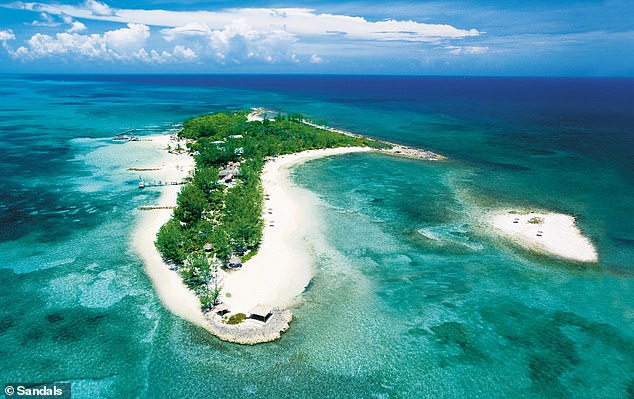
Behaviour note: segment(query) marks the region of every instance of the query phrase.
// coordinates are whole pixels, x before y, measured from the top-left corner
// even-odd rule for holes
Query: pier
[[[176,208],[176,206],[139,206],[138,209],[143,211],[154,210],[163,210],[167,209],[168,210],[172,210]]]
[[[139,188],[155,187],[164,186],[169,186],[184,185],[188,183],[184,181],[170,181],[172,182],[164,181],[152,181],[150,182],[140,181],[138,185]]]

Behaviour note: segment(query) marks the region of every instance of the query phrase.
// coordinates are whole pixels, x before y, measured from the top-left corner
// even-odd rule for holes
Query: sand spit
[[[378,152],[394,156],[414,159],[429,160],[443,160],[447,158],[433,152],[421,149],[383,141],[384,142],[392,146],[393,148],[376,150]],[[366,136],[341,129],[322,125],[306,120],[302,120],[302,123],[315,128],[338,133],[357,138],[367,139]],[[265,115],[269,115],[278,114],[274,111],[264,109],[266,108],[252,108],[252,112],[248,114],[247,119],[249,121],[263,121]]]
[[[490,223],[505,236],[524,247],[568,260],[591,263],[598,262],[598,255],[596,249],[588,238],[584,236],[576,226],[574,217],[563,214],[508,211],[493,215],[490,219]]]
[[[303,292],[313,276],[313,260],[309,253],[304,237],[315,224],[310,195],[303,190],[292,186],[288,178],[289,168],[312,159],[356,152],[365,152],[371,149],[363,147],[345,147],[339,148],[313,150],[278,157],[267,162],[262,173],[262,180],[265,197],[264,212],[265,225],[262,244],[257,255],[248,261],[241,269],[226,272],[224,276],[224,289],[223,302],[234,312],[248,313],[250,309],[260,304],[276,307],[285,308],[292,304],[293,300]]]

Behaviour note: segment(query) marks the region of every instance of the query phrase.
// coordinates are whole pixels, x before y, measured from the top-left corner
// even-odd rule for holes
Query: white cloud
[[[192,43],[205,55],[222,64],[239,64],[246,61],[250,61],[270,63],[289,62],[297,62],[298,57],[292,50],[293,43],[297,40],[294,34],[278,29],[260,30],[256,29],[245,20],[236,20],[221,29],[212,30],[206,24],[192,23],[170,29],[164,29],[160,32],[168,42]]]
[[[15,36],[12,30],[8,29],[10,30],[0,30],[0,41],[5,42],[11,40],[15,40],[16,37]]]
[[[47,13],[43,12],[39,14],[39,19],[31,22],[31,25],[35,26],[54,27],[61,25],[61,23],[56,21],[54,17]]]
[[[324,63],[324,61],[321,57],[316,54],[313,54],[310,58],[309,62],[313,64],[320,64]]]
[[[140,24],[128,24],[128,28],[124,28],[112,31],[108,31],[103,34],[103,44],[118,54],[126,54],[142,48],[145,44],[146,40],[150,37],[150,30],[148,26]]]
[[[215,11],[178,11],[127,9],[114,9],[105,3],[95,0],[86,0],[80,5],[69,5],[34,3],[15,3],[4,6],[57,16],[70,25],[66,32],[69,38],[60,33],[54,36],[35,35],[20,52],[22,58],[42,57],[66,53],[84,57],[117,60],[135,60],[143,62],[195,62],[202,61],[230,65],[246,63],[305,63],[321,64],[334,57],[372,56],[378,54],[411,54],[435,48],[446,49],[452,54],[480,54],[487,51],[486,47],[460,46],[456,43],[462,39],[481,35],[477,29],[462,29],[446,24],[431,24],[408,20],[389,19],[371,22],[363,17],[339,14],[322,13],[306,8],[232,8]],[[106,32],[100,35],[85,35],[86,25],[73,19],[94,20],[124,23],[129,27]],[[154,50],[145,48],[150,35],[150,26],[160,27],[162,42],[153,41]],[[69,48],[71,42],[77,49]]]
[[[172,52],[164,51],[159,52],[155,50],[146,51],[145,49],[141,49],[134,53],[133,56],[136,60],[147,63],[154,63],[159,64],[184,62],[197,60],[198,58],[197,54],[192,49],[181,46],[175,46]]]
[[[63,14],[62,13],[61,17],[64,22],[65,23],[71,25],[73,22],[73,18],[70,16]]]
[[[71,23],[71,27],[66,31],[69,33],[75,33],[82,32],[87,30],[87,27],[82,23],[78,21],[75,21]]]
[[[205,24],[193,22],[182,26],[169,29],[160,30],[165,40],[170,42],[176,40],[180,38],[190,38],[207,37],[211,35],[211,29]]]
[[[87,0],[83,5],[83,7],[91,12],[95,16],[111,16],[115,15],[114,10],[110,8],[107,4],[94,0]]]
[[[263,31],[271,29],[279,29],[301,37],[327,37],[336,34],[350,40],[396,41],[419,42],[433,42],[443,39],[453,39],[465,37],[477,36],[481,33],[475,29],[461,29],[445,24],[430,24],[408,20],[395,20],[391,19],[374,22],[361,17],[316,12],[315,10],[303,8],[283,8],[279,9],[261,8],[231,8],[213,12],[205,11],[168,11],[162,10],[112,9],[105,4],[92,0],[88,0],[83,6],[51,5],[40,3],[14,3],[8,7],[42,11],[54,14],[67,14],[77,18],[94,19],[125,23],[137,23],[146,25],[176,28],[196,24],[200,27],[205,25],[212,30],[231,25],[237,20],[244,20],[256,30]]]
[[[16,53],[17,57],[23,59],[36,59],[48,57],[75,55],[87,58],[98,58],[103,57],[108,54],[107,49],[102,44],[103,42],[101,36],[97,35],[86,36],[82,35],[66,33],[59,33],[54,37],[44,34],[37,33],[28,40],[26,47],[21,47]]]
[[[39,33],[34,35],[26,42],[26,46],[21,46],[15,51],[8,50],[13,57],[24,61],[58,57],[65,60],[116,61],[149,63],[190,62],[197,60],[198,56],[192,49],[179,45],[175,46],[172,52],[151,50],[147,51],[145,47],[147,40],[150,36],[150,30],[148,26],[140,24],[130,24],[125,28],[105,32],[103,35],[95,34],[78,34],[87,28],[81,22],[75,22],[67,32],[58,33],[54,36]],[[0,31],[0,41],[4,36],[8,39],[15,38],[10,31]]]
[[[192,49],[184,47],[185,46],[175,46],[175,47],[172,53],[172,56],[182,60],[188,60],[192,61],[197,59],[198,57],[196,53]]]
[[[449,53],[455,55],[475,55],[487,53],[490,50],[489,47],[479,46],[448,46],[447,49],[450,49]]]

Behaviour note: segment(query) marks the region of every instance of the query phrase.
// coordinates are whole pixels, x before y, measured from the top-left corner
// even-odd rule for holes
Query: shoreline
[[[289,179],[290,168],[308,161],[329,156],[372,151],[365,147],[341,147],[308,151],[280,156],[266,162],[261,177],[265,197],[264,216],[265,225],[261,245],[256,255],[245,263],[241,269],[224,272],[224,287],[223,302],[233,311],[246,313],[252,308],[260,304],[272,307],[286,308],[293,303],[294,299],[302,293],[313,277],[313,261],[304,238],[310,226],[316,225],[310,208],[315,199],[303,190],[293,186]]]
[[[433,161],[446,160],[445,156],[426,150],[381,140],[378,141],[392,146],[392,148],[386,149],[372,149],[376,152],[382,153],[393,156],[405,158]],[[303,118],[300,123],[319,129],[337,133],[356,138],[369,139],[370,137],[360,134],[332,127],[317,124]],[[275,111],[269,110],[262,107],[255,108],[252,108],[247,117],[248,121],[264,121],[264,115],[268,115],[270,113],[275,113]]]
[[[162,186],[157,188],[161,193],[156,203],[146,205],[152,210],[142,210],[132,236],[132,243],[135,250],[143,261],[145,270],[162,304],[172,313],[184,319],[202,327],[206,325],[204,317],[200,309],[200,303],[195,293],[187,288],[178,274],[165,263],[154,244],[158,231],[171,217],[180,186]],[[127,145],[143,146],[147,150],[154,150],[161,154],[160,167],[146,167],[146,165],[135,169],[153,169],[151,173],[152,177],[165,181],[171,181],[180,180],[188,176],[193,170],[195,166],[193,158],[188,153],[176,154],[166,152],[167,144],[174,148],[177,142],[171,139],[171,135],[154,135],[146,137],[148,141],[127,143]]]
[[[261,246],[257,254],[238,270],[220,270],[225,285],[221,297],[223,302],[230,310],[229,315],[239,313],[249,314],[249,310],[258,305],[264,305],[273,309],[271,319],[264,323],[248,319],[238,325],[229,325],[212,310],[202,313],[198,296],[185,285],[178,273],[166,264],[154,244],[157,232],[171,217],[181,186],[159,186],[160,196],[156,203],[144,205],[132,235],[132,245],[144,263],[145,270],[164,307],[175,315],[201,327],[222,340],[242,344],[253,344],[269,342],[280,338],[282,333],[288,329],[292,318],[292,311],[288,310],[302,293],[313,277],[313,259],[304,238],[310,226],[315,224],[310,219],[311,211],[306,209],[304,205],[310,202],[309,194],[292,185],[288,178],[292,167],[310,160],[343,154],[372,151],[367,147],[340,147],[327,149],[311,150],[277,157],[266,161],[261,177],[265,198],[263,218],[265,222]],[[176,143],[169,135],[147,136],[147,141],[130,143],[162,154],[159,167],[143,165],[130,167],[130,171],[144,170],[152,174],[153,178],[168,181],[182,180],[194,171],[195,163],[190,154],[170,154],[165,149],[168,144],[173,148]]]
[[[176,154],[166,151],[167,146],[174,148],[183,141],[173,135],[154,135],[132,144],[161,152],[161,168],[151,165],[130,165],[127,171],[147,173],[159,182],[145,187],[158,186],[161,193],[157,203],[138,207],[143,213],[132,236],[133,246],[144,262],[145,269],[163,305],[174,314],[203,328],[222,340],[242,344],[255,344],[279,339],[288,328],[293,315],[289,309],[296,303],[314,276],[314,261],[306,237],[311,227],[317,224],[311,207],[317,200],[312,193],[295,186],[289,180],[290,168],[313,159],[358,152],[374,152],[403,157],[430,160],[446,159],[429,151],[388,143],[391,149],[379,149],[368,147],[339,147],[304,151],[275,157],[266,161],[260,179],[264,195],[263,212],[264,229],[258,252],[239,269],[220,269],[219,274],[223,288],[219,297],[221,305],[203,313],[199,297],[185,285],[177,271],[167,265],[155,245],[156,234],[172,215],[180,188],[180,182],[192,174],[196,167],[193,157],[187,152]],[[253,309],[267,309],[269,321],[260,322],[250,318]],[[303,119],[304,124],[358,138],[365,136],[317,125]],[[265,109],[257,108],[246,117],[248,121],[262,120]],[[248,318],[239,324],[227,324],[227,317],[243,314]],[[162,182],[171,182],[163,187]]]
[[[590,240],[582,234],[575,223],[575,218],[569,215],[545,212],[539,212],[502,211],[489,216],[489,223],[503,236],[525,248],[563,259],[586,263],[597,263],[599,259],[596,249]]]
[[[248,315],[255,306],[263,306],[272,309],[272,317],[265,323],[249,319],[237,325],[228,325],[212,310],[205,314],[209,331],[222,340],[242,344],[253,344],[269,342],[280,338],[282,333],[288,329],[292,318],[292,313],[290,309],[297,301],[314,276],[314,260],[304,237],[316,223],[310,208],[316,204],[316,199],[306,191],[295,186],[289,180],[290,168],[308,161],[331,156],[372,151],[366,147],[341,147],[306,151],[277,157],[266,162],[261,177],[265,200],[263,214],[265,225],[261,245],[257,254],[237,270],[223,270],[222,275],[224,288],[221,294],[222,302],[228,309],[228,315],[240,313]]]

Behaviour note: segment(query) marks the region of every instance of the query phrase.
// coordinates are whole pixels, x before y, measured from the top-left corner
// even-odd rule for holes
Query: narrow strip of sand
[[[160,299],[166,308],[176,315],[205,328],[206,324],[200,308],[200,303],[195,293],[187,288],[177,273],[169,268],[164,262],[154,243],[157,233],[162,225],[168,221],[172,213],[172,209],[157,209],[142,212],[132,237],[134,248],[144,262],[145,268]],[[194,159],[188,154],[172,154],[165,150],[169,146],[174,149],[178,143],[166,135],[155,135],[143,138],[148,141],[131,142],[125,145],[136,145],[142,151],[155,150],[159,158],[156,165],[133,165],[159,170],[148,172],[152,180],[171,181],[181,181],[194,169]],[[161,193],[157,203],[147,205],[166,206],[175,206],[178,193],[182,186],[163,186],[152,189],[159,189]]]
[[[316,225],[314,207],[316,199],[308,192],[293,186],[289,180],[289,168],[312,159],[349,153],[371,151],[365,147],[345,147],[340,148],[313,150],[278,157],[267,162],[262,173],[262,181],[265,195],[264,212],[265,227],[261,246],[257,255],[244,264],[242,269],[227,272],[224,276],[224,291],[222,298],[232,312],[248,313],[250,309],[259,304],[282,308],[288,307],[297,296],[301,294],[309,283],[313,275],[313,261],[305,237],[308,231]]]
[[[541,213],[509,211],[493,215],[490,220],[491,224],[504,235],[510,238],[521,246],[565,259],[583,262],[598,262],[597,252],[591,241],[581,233],[576,226],[574,217],[568,215],[553,213]]]

